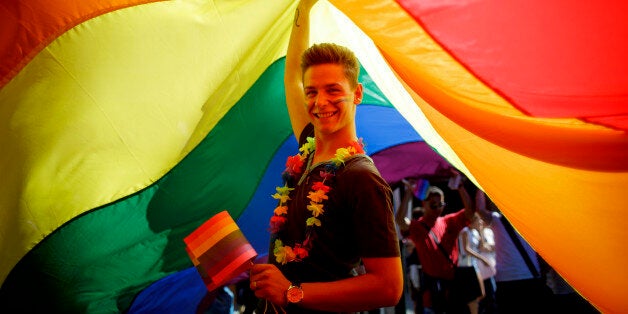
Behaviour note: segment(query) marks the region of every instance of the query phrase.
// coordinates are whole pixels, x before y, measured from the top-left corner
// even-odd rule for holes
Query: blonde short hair
[[[345,70],[345,75],[352,87],[357,87],[360,68],[359,62],[355,54],[351,50],[346,47],[332,43],[320,43],[318,44],[314,44],[303,53],[301,59],[301,69],[303,74],[310,67],[314,65],[325,64],[338,64],[343,66]]]

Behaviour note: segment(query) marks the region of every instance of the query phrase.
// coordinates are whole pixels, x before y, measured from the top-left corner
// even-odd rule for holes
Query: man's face
[[[305,72],[303,78],[305,99],[308,112],[317,134],[331,134],[348,127],[353,127],[355,118],[356,106],[360,102],[362,95],[362,86],[359,84],[356,88],[352,88],[351,85],[345,76],[343,66],[336,64],[322,64],[309,67]]]
[[[445,204],[445,203],[440,195],[436,194],[431,194],[428,198],[423,201],[424,214],[427,216],[435,217],[440,216],[444,208]]]

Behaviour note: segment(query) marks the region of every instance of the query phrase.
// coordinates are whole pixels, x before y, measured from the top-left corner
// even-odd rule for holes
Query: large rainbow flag
[[[162,281],[195,271],[181,240],[218,212],[226,208],[257,252],[264,255],[268,246],[267,222],[274,207],[273,193],[286,156],[296,151],[284,103],[282,78],[285,52],[296,2],[291,0],[205,0],[149,1],[5,0],[0,3],[0,261],[0,310],[106,313],[126,311],[143,299],[135,297]],[[628,312],[624,289],[628,274],[623,264],[628,256],[623,242],[628,236],[623,215],[628,201],[628,76],[628,3],[620,1],[595,2],[567,1],[320,0],[314,9],[313,41],[332,41],[349,46],[359,55],[367,97],[358,108],[358,130],[370,155],[410,142],[423,141],[469,177],[493,199],[516,228],[574,288],[605,314]],[[137,307],[160,309],[157,303]]]

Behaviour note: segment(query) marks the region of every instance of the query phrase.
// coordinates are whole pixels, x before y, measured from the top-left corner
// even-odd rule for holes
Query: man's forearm
[[[301,0],[296,9],[286,56],[286,63],[284,77],[284,82],[287,107],[293,131],[298,140],[300,133],[308,121],[307,112],[303,104],[304,100],[302,81],[302,72],[300,66],[300,61],[302,53],[308,48],[310,33],[310,12],[316,0]]]

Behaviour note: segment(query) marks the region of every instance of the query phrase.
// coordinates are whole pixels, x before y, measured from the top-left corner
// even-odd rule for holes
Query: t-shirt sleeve
[[[307,137],[315,137],[313,125],[310,123],[308,123],[304,128],[301,133],[300,137],[298,140],[299,146],[303,145],[307,140]]]

